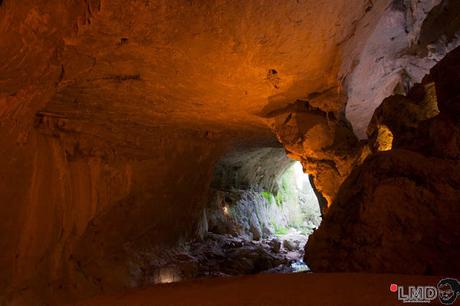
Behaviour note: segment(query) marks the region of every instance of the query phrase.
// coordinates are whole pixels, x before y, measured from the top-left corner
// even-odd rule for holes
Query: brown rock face
[[[426,78],[424,84],[417,84],[414,88],[410,90],[407,96],[399,95],[391,96],[384,100],[381,105],[377,108],[372,118],[367,131],[370,149],[374,151],[384,151],[391,150],[392,146],[399,147],[405,143],[416,141],[418,130],[425,120],[427,120],[439,114],[435,85]]]
[[[325,90],[338,84],[336,76],[341,64],[341,44],[353,33],[353,24],[366,12],[368,0],[358,0],[351,5],[345,0],[323,1],[172,1],[26,0],[22,1],[0,0],[0,203],[0,249],[0,302],[29,305],[41,301],[49,303],[137,285],[142,272],[137,261],[137,254],[148,254],[150,249],[174,244],[195,234],[206,199],[215,161],[231,147],[262,147],[277,142],[262,114],[284,106],[298,97]],[[373,9],[376,20],[380,10]]]
[[[371,156],[349,176],[341,188],[321,227],[310,239],[307,245],[305,259],[314,271],[347,271],[423,273],[444,274],[460,273],[460,265],[457,259],[460,255],[460,207],[459,203],[460,195],[460,128],[457,109],[460,102],[457,83],[459,76],[460,48],[457,48],[430,71],[424,82],[434,82],[440,114],[433,117],[425,101],[434,99],[423,86],[414,88],[408,97],[395,96],[387,99],[374,116],[373,123],[385,123],[394,136],[393,148],[385,152],[379,152]],[[401,105],[401,116],[395,116],[391,108]]]
[[[145,273],[144,261],[157,251],[199,234],[215,163],[229,152],[272,147],[276,141],[275,130],[291,157],[301,160],[306,170],[314,174],[316,187],[330,205],[334,199],[341,183],[366,154],[342,116],[347,98],[354,97],[349,105],[358,128],[366,126],[376,105],[365,107],[363,97],[384,95],[395,86],[391,72],[382,92],[379,80],[383,74],[400,67],[401,61],[395,61],[402,49],[409,50],[406,29],[413,34],[434,5],[432,0],[417,1],[407,8],[393,8],[398,1],[340,0],[240,0],[200,1],[178,0],[0,0],[0,283],[0,304],[14,305],[57,304],[95,294],[139,286]],[[417,124],[413,134],[424,141],[404,142],[405,148],[414,154],[423,149],[428,165],[447,167],[458,158],[457,119],[448,115],[458,104],[449,102],[455,92],[449,79],[455,76],[443,69],[432,74],[444,82],[435,82],[442,114],[426,124]],[[442,192],[456,184],[455,177],[445,176],[431,183]],[[384,61],[392,69],[375,72],[382,66],[375,62],[388,54]],[[444,33],[452,33],[450,28],[426,36],[426,43]],[[441,8],[424,29],[444,18]],[[370,73],[378,95],[367,90]],[[353,205],[368,205],[367,201],[358,194]],[[400,23],[412,11],[414,22]],[[447,243],[448,235],[442,235],[439,243]],[[405,59],[419,66],[413,56]],[[290,105],[295,100],[308,101]],[[449,13],[448,18],[456,18],[456,14]],[[338,200],[337,210],[344,206]],[[457,7],[453,0],[448,7]]]
[[[299,101],[274,115],[273,128],[279,140],[284,146],[289,157],[301,161],[305,172],[312,175],[314,185],[326,200],[326,208],[331,204],[341,184],[350,173],[353,167],[359,164],[364,151],[354,134],[350,125],[338,112],[327,112],[312,106],[309,101]]]

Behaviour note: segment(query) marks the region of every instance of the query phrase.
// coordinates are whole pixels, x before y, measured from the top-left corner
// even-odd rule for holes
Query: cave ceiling
[[[273,138],[267,125],[267,114],[300,98],[327,92],[328,108],[334,110],[344,107],[343,93],[337,77],[341,64],[345,42],[352,37],[357,23],[373,7],[368,0],[299,1],[91,1],[63,1],[5,1],[0,8],[2,46],[0,63],[3,73],[0,80],[0,95],[10,107],[27,104],[38,116],[63,119],[68,129],[96,131],[99,127],[111,131],[121,129],[138,133],[157,127],[173,127],[231,131],[243,137],[266,139]],[[14,12],[7,16],[5,11]],[[31,97],[32,87],[35,97]]]

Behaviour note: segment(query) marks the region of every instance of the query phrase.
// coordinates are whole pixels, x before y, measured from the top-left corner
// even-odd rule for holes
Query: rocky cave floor
[[[186,243],[180,247],[162,253],[162,255],[149,264],[152,270],[143,272],[149,276],[145,278],[146,283],[166,283],[206,277],[220,277],[264,273],[285,273],[310,271],[303,261],[304,249],[308,237],[292,227],[288,232],[282,235],[275,235],[256,241],[240,236],[223,235],[208,232],[204,239]]]

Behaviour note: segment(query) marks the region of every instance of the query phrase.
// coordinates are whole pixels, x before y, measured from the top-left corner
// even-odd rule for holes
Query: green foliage
[[[280,187],[275,197],[276,203],[279,207],[283,206],[289,202],[296,201],[297,199],[297,191],[295,185],[294,177],[291,169],[289,169],[282,175],[280,183]]]
[[[258,218],[265,221],[271,232],[278,236],[282,236],[287,234],[290,228],[294,228],[304,234],[309,235],[315,228],[314,223],[317,218],[316,213],[310,210],[311,204],[306,204],[303,191],[298,189],[298,168],[290,167],[281,176],[277,178],[276,192],[271,190],[267,191],[259,191],[257,198],[260,204],[256,205],[256,211]],[[264,200],[261,201],[262,196]]]
[[[272,204],[273,198],[273,197],[272,193],[267,191],[263,191],[262,193],[261,191],[261,195],[265,198],[268,203]]]
[[[275,235],[278,236],[286,235],[288,232],[288,228],[281,226],[279,226],[279,227],[275,225],[274,227],[275,229]]]
[[[284,204],[284,200],[283,193],[279,191],[276,196],[275,198],[276,202],[276,203],[279,207],[282,206],[283,202]]]

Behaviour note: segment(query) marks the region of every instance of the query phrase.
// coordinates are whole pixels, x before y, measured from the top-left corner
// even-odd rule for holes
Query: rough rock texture
[[[352,124],[356,135],[360,138],[366,138],[366,129],[374,111],[385,98],[393,94],[407,94],[408,90],[416,83],[420,82],[433,66],[460,43],[458,36],[460,28],[459,20],[460,12],[459,2],[455,0],[439,0],[429,1],[407,0],[394,0],[389,3],[384,1],[375,1],[374,6],[385,5],[385,9],[377,24],[373,27],[368,26],[372,19],[372,11],[356,23],[354,34],[344,48],[349,57],[343,63],[340,76],[344,83],[348,97],[346,108],[346,115]]]
[[[266,190],[276,192],[280,186],[280,177],[293,162],[287,157],[282,148],[265,148],[232,152],[226,155],[216,164],[211,185],[211,196],[205,212],[208,230],[213,233],[245,236],[249,239],[258,240],[263,237],[267,237],[272,234],[273,228],[268,219],[269,206],[260,192]]]
[[[324,143],[312,136],[311,144],[320,149],[341,133],[351,135],[341,120],[333,120],[330,130],[326,113],[342,114],[348,96],[356,85],[344,76],[354,71],[361,54],[368,54],[369,62],[361,61],[360,72],[373,66],[372,46],[388,45],[387,39],[380,41],[379,30],[387,25],[386,12],[394,1],[344,0],[315,1],[311,0],[262,1],[110,0],[2,0],[0,4],[0,211],[0,303],[22,305],[55,303],[138,285],[141,263],[136,262],[137,255],[162,245],[171,245],[204,232],[200,224],[215,162],[229,150],[242,147],[271,147],[276,140],[269,126],[269,115],[298,99],[307,99],[312,107],[322,110],[320,116],[298,114],[299,119],[313,117],[321,134],[328,136]],[[334,141],[332,145],[338,156],[329,156],[329,149],[317,156],[326,163],[307,163],[325,183],[321,190],[330,202],[356,156],[340,153],[343,143]],[[436,3],[425,0],[416,8],[427,11]],[[404,31],[402,23],[397,23],[396,41]],[[366,108],[358,113],[370,118],[373,110]],[[355,108],[365,104],[359,99],[351,105]],[[358,117],[357,125],[368,125]],[[360,84],[364,78],[357,77],[356,82]],[[371,40],[380,44],[367,44]]]
[[[391,150],[392,146],[399,147],[405,142],[420,141],[417,136],[420,125],[425,121],[439,114],[435,85],[429,78],[425,78],[423,84],[417,84],[409,91],[407,96],[401,95],[397,95],[391,96],[384,100],[380,106],[375,111],[367,130],[370,149],[375,152]]]
[[[206,203],[207,186],[211,177],[210,168],[218,152],[213,149],[213,144],[203,137],[201,143],[198,136],[193,143],[177,139],[191,137],[189,132],[178,133],[156,134],[155,146],[139,155],[124,155],[121,148],[109,150],[111,156],[94,156],[85,154],[84,142],[92,140],[82,138],[73,144],[74,151],[66,151],[66,141],[38,136],[29,143],[35,148],[28,164],[10,164],[17,172],[14,179],[5,176],[16,172],[2,172],[2,181],[19,184],[20,179],[25,179],[29,188],[23,191],[8,184],[2,185],[2,193],[10,196],[2,203],[16,203],[27,202],[28,206],[20,210],[19,221],[22,226],[18,232],[10,231],[16,219],[10,219],[2,225],[7,233],[14,233],[13,239],[17,239],[18,246],[9,246],[10,239],[1,240],[8,252],[3,253],[2,260],[6,266],[9,255],[15,258],[13,282],[8,284],[25,283],[22,298],[27,299],[27,290],[43,290],[51,287],[56,290],[92,293],[107,287],[117,288],[130,286],[137,278],[129,272],[130,254],[141,246],[168,244],[194,234],[197,222]],[[188,158],[193,153],[197,159],[193,166],[188,163]],[[181,206],[179,212],[171,208]],[[46,283],[39,279],[50,279]],[[170,169],[181,169],[176,172]],[[88,148],[95,149],[91,144]]]
[[[312,1],[171,1],[27,0],[21,1],[3,0],[0,5],[0,156],[0,213],[3,221],[0,226],[0,302],[30,305],[31,301],[51,303],[136,285],[139,273],[134,254],[162,244],[169,245],[202,231],[197,224],[201,219],[214,163],[230,146],[271,146],[276,140],[262,115],[304,95],[337,86],[336,76],[341,61],[338,43],[350,34],[353,21],[365,12],[367,0],[358,0],[351,6],[344,0],[322,2]]]
[[[275,238],[258,241],[252,241],[228,235],[222,235],[207,233],[204,239],[188,242],[175,248],[158,248],[155,254],[139,254],[139,260],[144,262],[139,280],[139,286],[145,287],[155,284],[181,281],[207,277],[219,277],[263,273],[293,272],[292,264],[300,261],[303,255],[303,249],[307,237],[291,234],[281,237],[289,244],[289,248],[281,246],[281,242]]]
[[[418,274],[460,274],[460,265],[458,261],[460,254],[460,229],[458,225],[460,221],[460,122],[458,118],[458,110],[460,99],[458,83],[460,75],[460,48],[457,48],[432,69],[430,75],[425,78],[425,82],[433,82],[436,89],[436,95],[431,94],[419,85],[412,91],[412,95],[405,98],[398,96],[390,98],[382,106],[381,111],[376,114],[380,121],[385,122],[395,137],[392,150],[374,154],[352,173],[341,188],[336,199],[318,231],[314,233],[307,244],[305,259],[313,271],[338,271],[399,272]],[[402,99],[408,100],[401,112],[405,114],[411,113],[411,109],[419,105],[419,110],[409,116],[387,116],[387,105]],[[431,100],[437,98],[440,114],[431,118],[420,118],[420,114],[425,114],[427,95]]]
[[[284,145],[288,156],[301,162],[305,172],[312,176],[314,185],[326,200],[327,206],[331,204],[340,186],[351,171],[363,158],[365,151],[354,134],[350,125],[340,112],[327,112],[311,105],[309,101],[298,101],[282,110],[273,113],[273,128],[280,142]]]
[[[309,176],[304,174],[300,164],[287,157],[285,151],[281,148],[265,148],[241,151],[226,155],[216,164],[213,179],[211,185],[211,196],[205,212],[206,222],[205,226],[209,232],[220,234],[228,234],[256,240],[270,237],[276,233],[284,232],[293,227],[307,235],[320,225],[321,219],[321,213],[315,193],[310,184]]]
[[[279,143],[276,147],[272,147],[240,150],[228,153],[219,160],[215,167],[213,180],[211,184],[212,188],[220,190],[243,189],[248,189],[252,186],[258,186],[264,190],[268,190],[276,193],[280,186],[280,177],[293,163],[292,159],[287,158],[285,152]]]

